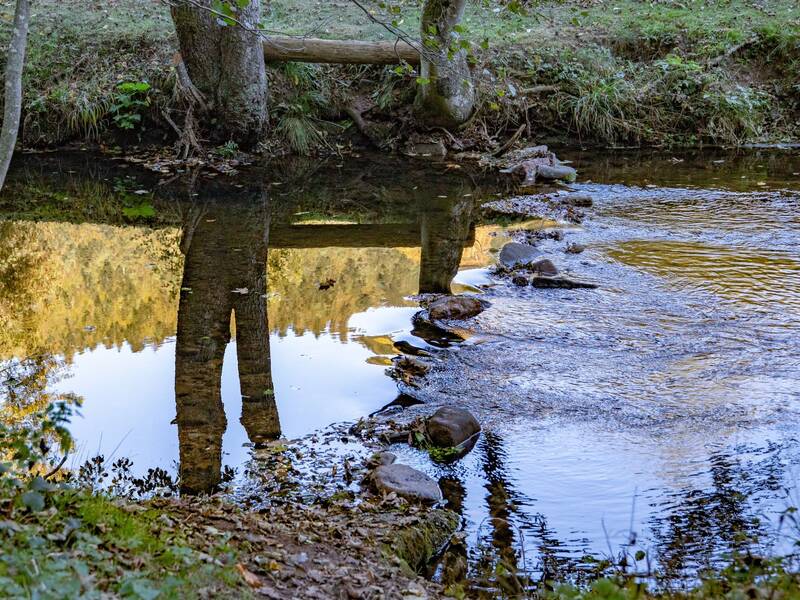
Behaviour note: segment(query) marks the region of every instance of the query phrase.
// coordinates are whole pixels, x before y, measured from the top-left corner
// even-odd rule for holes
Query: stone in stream
[[[536,174],[537,179],[554,180],[562,180],[570,183],[575,181],[577,177],[577,172],[574,168],[561,164],[552,166],[544,165],[538,165]]]
[[[431,478],[422,472],[402,464],[394,463],[392,464],[378,466],[372,473],[372,482],[378,491],[388,493],[395,493],[399,496],[411,501],[415,501],[430,504],[439,503],[443,497],[438,484]]]
[[[519,287],[523,287],[528,286],[530,282],[528,277],[519,274],[513,276],[511,280],[513,284]]]
[[[485,308],[484,303],[472,296],[445,296],[434,301],[428,307],[428,315],[431,320],[467,319],[475,316],[482,312]]]
[[[536,275],[530,281],[530,283],[533,287],[542,288],[579,289],[593,289],[597,288],[597,284],[576,281],[562,276],[546,276]]]
[[[574,207],[587,208],[593,206],[593,200],[592,196],[584,194],[570,194],[562,197],[564,203],[570,205]]]
[[[554,276],[558,274],[558,270],[550,259],[540,259],[528,265],[527,269],[535,274],[540,275]]]
[[[451,406],[446,406],[438,409],[426,422],[426,428],[427,436],[434,445],[439,447],[448,448],[459,446],[479,432],[481,428],[477,420],[469,411]]]
[[[566,246],[565,251],[566,253],[575,254],[580,254],[587,248],[583,245],[578,243],[571,243]]]
[[[530,244],[525,244],[517,242],[509,242],[502,247],[499,256],[499,260],[502,265],[507,268],[514,268],[520,266],[529,264],[542,256],[542,252]]]

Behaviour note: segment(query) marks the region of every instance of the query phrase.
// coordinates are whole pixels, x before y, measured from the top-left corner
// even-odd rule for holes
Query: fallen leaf
[[[243,579],[248,586],[255,588],[260,588],[262,585],[261,579],[255,574],[250,571],[241,563],[237,563],[236,568],[242,576]]]

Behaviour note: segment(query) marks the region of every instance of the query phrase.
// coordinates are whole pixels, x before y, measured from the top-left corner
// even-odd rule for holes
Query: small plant
[[[125,82],[118,85],[115,92],[112,105],[110,109],[115,124],[121,129],[132,130],[141,122],[142,118],[141,112],[146,108],[150,106],[149,92],[152,86],[146,82]]]
[[[58,457],[62,452],[65,457],[72,447],[72,439],[66,427],[73,412],[73,406],[80,406],[80,399],[71,395],[53,396],[46,391],[54,364],[53,358],[36,358],[22,361],[14,361],[6,367],[0,387],[6,400],[0,413],[0,514],[9,516],[21,508],[37,513],[45,508],[48,494],[55,488],[48,480],[58,472],[63,461],[59,462]]]
[[[227,159],[231,159],[235,157],[239,150],[238,144],[232,140],[230,140],[224,144],[217,147],[214,152],[222,158]]]

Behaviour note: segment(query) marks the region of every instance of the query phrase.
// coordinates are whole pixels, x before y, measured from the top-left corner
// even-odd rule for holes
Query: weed
[[[213,152],[222,158],[230,159],[235,157],[239,151],[238,144],[232,140],[231,140],[218,147]]]
[[[113,103],[110,108],[110,112],[116,125],[122,129],[131,130],[141,123],[142,117],[141,112],[152,104],[148,94],[151,88],[150,84],[146,82],[125,82],[118,85],[113,99]]]

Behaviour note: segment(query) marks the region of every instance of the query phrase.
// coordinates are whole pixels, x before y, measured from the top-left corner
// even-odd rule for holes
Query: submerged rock
[[[386,493],[394,493],[408,500],[431,504],[442,501],[442,493],[436,481],[420,471],[406,465],[394,463],[377,467],[372,474],[372,482],[377,490]]]
[[[580,289],[578,288],[589,289],[596,289],[598,285],[590,283],[577,281],[561,276],[550,276],[536,275],[530,280],[530,284],[534,287],[543,288]]]
[[[481,313],[485,308],[485,304],[478,299],[472,296],[446,296],[436,300],[429,305],[428,309],[428,313],[431,320],[444,320],[455,319],[459,320],[473,317]]]
[[[436,141],[434,142],[423,142],[409,143],[405,149],[405,153],[410,156],[426,156],[444,158],[447,154],[447,149],[441,141]]]
[[[542,252],[532,245],[516,242],[509,242],[502,247],[499,256],[499,261],[504,267],[513,268],[528,264],[542,256]]]
[[[575,207],[586,208],[593,206],[593,200],[592,196],[585,194],[570,194],[562,197],[564,203]]]
[[[479,432],[481,427],[477,420],[469,411],[455,407],[446,406],[438,409],[426,422],[426,431],[429,439],[436,446],[449,448],[459,446]]]
[[[578,243],[571,243],[566,246],[565,251],[566,253],[575,254],[580,254],[587,248],[583,245]]]
[[[514,275],[511,280],[513,284],[519,287],[523,287],[528,286],[530,282],[528,277],[523,275]]]

